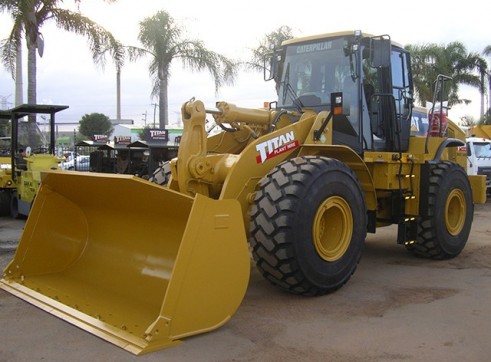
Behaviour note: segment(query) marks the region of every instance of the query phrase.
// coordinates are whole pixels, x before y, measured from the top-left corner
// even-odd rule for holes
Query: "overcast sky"
[[[228,0],[202,1],[121,0],[109,6],[101,0],[82,0],[81,12],[110,31],[126,45],[139,45],[137,38],[140,21],[162,9],[168,11],[174,19],[186,28],[188,37],[202,39],[208,48],[232,58],[244,60],[250,58],[250,49],[257,47],[263,36],[283,25],[290,26],[296,36],[360,29],[373,35],[389,34],[392,39],[404,45],[429,43],[446,44],[459,40],[471,51],[480,53],[491,41],[489,26],[491,3],[473,0],[458,3],[438,0],[386,1],[330,1],[308,0],[299,1],[255,0],[236,2]],[[116,76],[114,67],[109,61],[104,69],[94,65],[85,38],[57,29],[53,24],[47,23],[41,30],[45,40],[44,58],[38,58],[37,87],[38,103],[69,105],[70,108],[57,114],[57,121],[79,121],[85,113],[102,112],[112,118],[116,118]],[[264,101],[275,100],[274,84],[263,81],[262,73],[241,73],[234,85],[225,87],[215,94],[213,79],[208,73],[194,73],[182,69],[176,61],[172,68],[169,91],[169,116],[171,125],[179,120],[181,104],[192,97],[203,100],[209,109],[219,99],[247,107],[261,107]],[[137,62],[125,65],[122,71],[122,118],[135,120],[136,124],[142,124],[146,114],[147,125],[154,122],[154,100],[150,96],[152,86],[148,71],[148,59],[143,58]],[[479,118],[480,103],[478,91],[462,87],[461,96],[473,99],[471,106],[453,108],[449,114],[454,119],[467,114]],[[13,103],[15,98],[14,82],[3,66],[0,69],[0,103]],[[0,39],[6,38],[10,32],[12,24],[9,13],[0,15]],[[27,71],[24,69],[24,85],[27,85]]]

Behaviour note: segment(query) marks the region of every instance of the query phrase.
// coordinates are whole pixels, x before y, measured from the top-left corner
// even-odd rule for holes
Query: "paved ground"
[[[396,230],[392,227],[379,230],[376,235],[369,235],[364,256],[355,274],[345,287],[331,295],[315,298],[306,298],[286,294],[270,286],[253,268],[249,289],[241,307],[229,323],[216,331],[188,339],[182,345],[139,357],[134,356],[92,335],[54,317],[0,290],[0,361],[258,361],[307,361],[311,362],[340,361],[490,361],[491,352],[491,203],[477,205],[473,227],[468,244],[460,256],[454,260],[436,262],[412,257],[402,247],[395,244]],[[0,267],[4,267],[13,256],[12,243],[21,231],[22,222],[0,218]]]
[[[0,256],[3,260],[5,254],[11,255],[9,252],[15,251],[18,242],[22,233],[25,222],[25,220],[21,220],[13,219],[9,217],[0,217]]]

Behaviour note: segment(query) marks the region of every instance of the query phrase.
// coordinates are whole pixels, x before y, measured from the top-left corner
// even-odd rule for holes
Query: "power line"
[[[7,100],[11,95],[5,96],[0,95],[0,106],[2,110],[6,110],[10,108],[14,104],[11,102],[7,102]]]

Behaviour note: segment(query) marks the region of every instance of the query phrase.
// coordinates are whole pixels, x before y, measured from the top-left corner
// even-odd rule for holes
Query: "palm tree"
[[[265,65],[265,60],[271,55],[274,50],[279,48],[283,42],[283,41],[288,40],[293,38],[293,33],[291,27],[284,25],[271,32],[266,34],[259,44],[257,48],[252,49],[252,55],[250,61],[245,63],[246,68],[253,70],[262,72],[266,72]],[[276,90],[278,93],[279,85],[279,79],[275,79]],[[279,70],[277,74],[281,74],[281,70]]]
[[[480,117],[483,118],[485,113],[485,104],[486,86],[485,81],[486,83],[486,79],[488,72],[488,66],[486,60],[483,58],[479,57],[476,61],[476,68],[478,72],[480,80],[479,88],[481,105],[480,106]]]
[[[263,72],[264,68],[264,63],[265,57],[272,53],[275,49],[280,47],[283,41],[288,40],[293,38],[293,33],[291,27],[284,25],[271,32],[266,34],[260,42],[257,48],[252,49],[252,56],[250,61],[246,63],[249,68],[255,70]]]
[[[480,86],[480,77],[474,74],[474,72],[481,56],[475,53],[468,53],[464,45],[460,42],[452,42],[446,45],[427,44],[423,45],[407,45],[406,47],[412,55],[412,63],[414,86],[417,99],[421,102],[423,106],[432,99],[433,94],[434,82],[439,74],[446,75],[452,77],[447,93],[450,106],[463,103],[468,104],[471,100],[459,98],[459,86],[464,84],[479,88]]]
[[[105,66],[106,58],[106,54],[109,54],[113,61],[116,68],[116,96],[117,100],[116,111],[116,119],[121,121],[121,69],[123,68],[126,55],[126,47],[117,41],[116,43],[111,45],[110,47],[103,50],[98,54],[95,60],[96,63],[103,67]]]
[[[491,69],[488,65],[488,67],[486,70],[486,74],[485,75],[488,81],[488,101],[486,114],[486,119],[483,120],[488,123],[491,117]],[[485,56],[491,56],[491,45],[487,45],[489,46],[486,46],[483,52],[484,57]],[[483,90],[485,86],[483,80]]]
[[[13,25],[10,35],[4,42],[2,48],[2,61],[15,79],[17,52],[21,44],[22,38],[25,38],[28,51],[28,82],[27,91],[29,104],[35,104],[37,100],[37,83],[36,79],[37,71],[37,53],[42,57],[44,48],[44,39],[40,29],[48,21],[54,21],[59,28],[85,36],[89,39],[89,46],[95,61],[102,48],[113,47],[117,48],[119,44],[111,33],[93,21],[77,12],[58,7],[64,0],[0,0],[0,11],[6,11],[12,15]],[[103,0],[107,2],[113,2],[118,0]],[[78,5],[82,0],[74,0]],[[34,116],[29,122],[35,122]]]
[[[222,55],[207,49],[202,41],[183,37],[183,30],[166,11],[162,10],[151,17],[146,18],[140,22],[140,30],[138,38],[144,48],[134,47],[129,47],[130,59],[133,60],[144,55],[151,55],[149,70],[150,74],[153,78],[153,87],[152,96],[159,98],[159,126],[164,129],[168,123],[168,83],[170,76],[170,67],[173,60],[179,59],[184,67],[196,71],[208,70],[214,78],[216,92],[225,83],[233,83],[236,73],[236,65],[233,61]]]

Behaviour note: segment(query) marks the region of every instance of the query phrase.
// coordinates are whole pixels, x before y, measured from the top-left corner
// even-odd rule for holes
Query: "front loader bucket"
[[[128,175],[116,175],[56,171],[45,173],[14,258],[4,271],[4,276],[0,283],[1,288],[75,325],[135,354],[146,353],[178,343],[181,338],[213,330],[227,322],[241,303],[247,287],[250,269],[250,261],[240,205],[235,199],[218,201],[199,195],[193,198]]]

